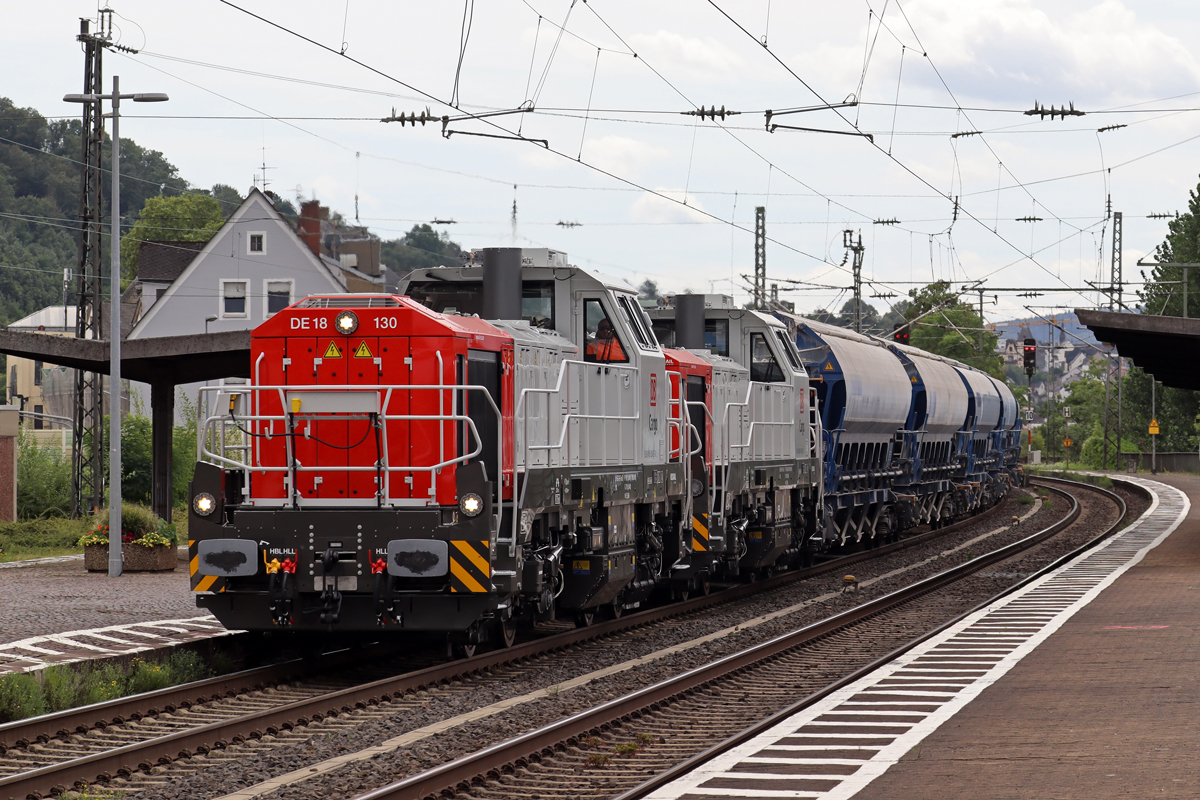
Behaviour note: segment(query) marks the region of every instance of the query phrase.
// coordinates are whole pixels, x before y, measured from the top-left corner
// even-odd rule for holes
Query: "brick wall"
[[[0,406],[0,521],[17,521],[17,439],[19,418],[17,406]]]

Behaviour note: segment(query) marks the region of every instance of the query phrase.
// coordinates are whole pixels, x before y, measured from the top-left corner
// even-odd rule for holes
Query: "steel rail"
[[[0,778],[0,797],[23,798],[61,791],[75,785],[143,770],[242,741],[377,704],[431,685],[566,648],[579,643],[658,622],[668,618],[747,598],[797,581],[844,569],[849,565],[901,550],[996,515],[999,504],[970,518],[890,544],[831,560],[827,563],[697,597],[579,629],[562,632],[501,649],[340,690],[226,720],[222,720],[10,776]],[[0,726],[0,741],[31,742],[94,727],[102,727],[172,706],[240,693],[234,688],[240,681],[245,689],[265,683],[272,670],[306,669],[294,662],[276,667],[267,667],[33,718]]]
[[[522,735],[378,789],[357,796],[353,800],[424,800],[454,793],[489,774],[500,774],[515,763],[523,762],[633,715],[668,705],[681,694],[694,692],[706,685],[895,607],[937,590],[983,568],[1038,544],[1076,521],[1080,514],[1079,501],[1063,490],[1047,487],[1069,499],[1073,506],[1068,514],[1044,529],[1013,543],[846,611],[791,632]]]
[[[859,669],[739,732],[712,747],[681,762],[634,788],[618,796],[612,800],[641,800],[658,789],[691,772],[715,758],[739,746],[840,689],[853,683],[894,660],[921,643],[943,632],[964,618],[1054,571],[1121,530],[1128,514],[1127,504],[1119,495],[1092,484],[1083,485],[1113,500],[1121,511],[1118,518],[1110,527],[1096,537],[970,609]],[[1034,481],[1047,480],[1078,486],[1078,482],[1055,478],[1045,479],[1039,476]],[[1126,484],[1140,491],[1145,491],[1133,484]]]

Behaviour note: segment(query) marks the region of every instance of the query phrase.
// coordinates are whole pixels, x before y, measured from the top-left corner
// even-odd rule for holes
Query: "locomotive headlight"
[[[346,310],[339,313],[335,319],[335,328],[341,335],[349,335],[354,333],[358,326],[358,320],[356,315],[351,311]]]
[[[459,504],[461,512],[468,517],[475,517],[483,511],[484,507],[483,499],[477,494],[473,493],[467,493],[460,498]]]
[[[199,516],[208,516],[212,514],[216,507],[216,502],[214,497],[210,494],[206,492],[202,492],[194,497],[192,503],[193,509]]]

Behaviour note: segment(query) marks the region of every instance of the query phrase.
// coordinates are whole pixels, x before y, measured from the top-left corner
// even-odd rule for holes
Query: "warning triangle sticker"
[[[918,380],[916,375],[913,375],[910,379],[912,383],[917,384]]]
[[[337,346],[335,342],[331,341],[324,353],[323,358],[329,359],[342,357],[342,352]]]
[[[831,362],[827,362],[823,369],[826,371],[831,371],[834,369],[833,366]]]
[[[361,341],[353,354],[355,358],[373,358],[372,354],[366,342],[367,341]]]

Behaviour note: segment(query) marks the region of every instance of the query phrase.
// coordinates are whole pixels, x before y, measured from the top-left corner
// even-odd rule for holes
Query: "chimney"
[[[675,310],[675,325],[676,331],[675,346],[679,348],[699,350],[705,349],[705,295],[699,294],[676,294],[673,299]]]
[[[321,252],[321,208],[319,202],[314,199],[301,204],[301,212],[298,222],[298,235],[319,258]]]
[[[483,248],[483,299],[482,318],[490,320],[518,320],[522,318],[521,310],[522,290],[522,248],[508,247],[504,248]]]

